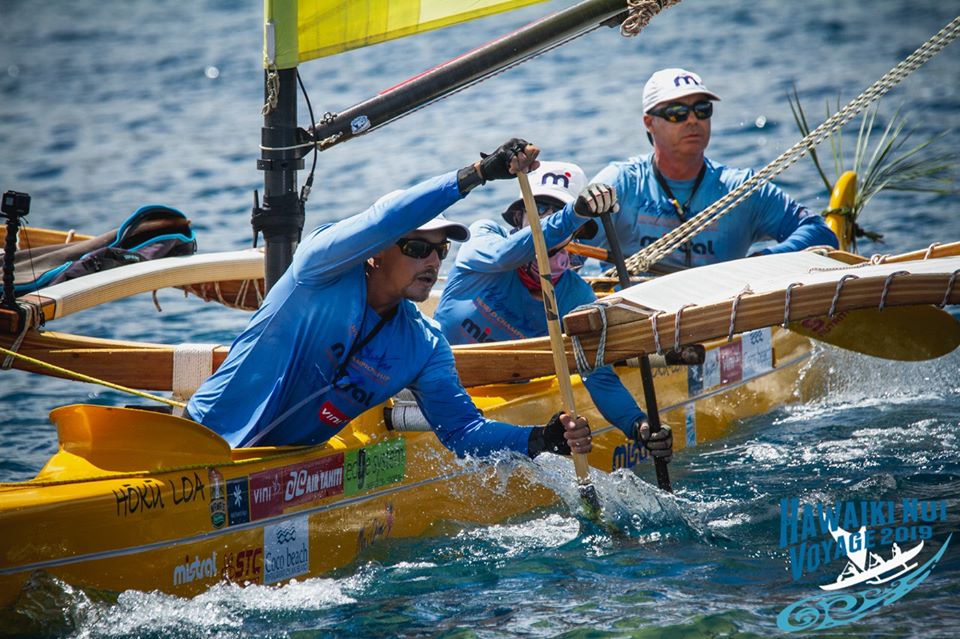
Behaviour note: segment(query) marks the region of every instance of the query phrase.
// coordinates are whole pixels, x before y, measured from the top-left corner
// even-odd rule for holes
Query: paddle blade
[[[902,307],[889,307],[881,311],[877,309],[864,309],[838,313],[832,320],[826,317],[814,318],[790,324],[789,329],[806,336],[842,348],[885,359],[905,361],[920,361],[936,358],[950,353],[960,345],[960,323],[946,311],[933,306],[906,306]]]
[[[582,505],[587,519],[596,523],[602,523],[602,511],[598,495],[595,486],[591,481],[584,483],[580,483],[578,487]]]

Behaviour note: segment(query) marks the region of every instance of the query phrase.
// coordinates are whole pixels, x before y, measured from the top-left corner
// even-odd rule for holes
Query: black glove
[[[532,458],[543,452],[550,452],[556,454],[568,456],[572,453],[564,434],[565,429],[559,419],[560,413],[553,415],[545,427],[533,427],[528,442],[528,454]]]
[[[649,423],[643,418],[637,420],[634,425],[634,432],[637,443],[647,449],[655,459],[663,459],[666,463],[671,460],[673,449],[673,443],[672,432],[669,426],[662,425],[660,430],[655,433],[651,433]]]
[[[574,211],[578,216],[589,218],[597,217],[604,213],[609,212],[615,213],[620,211],[615,188],[605,184],[590,184],[581,192],[574,203]]]
[[[515,156],[524,151],[529,143],[521,138],[511,138],[491,154],[481,153],[480,170],[483,181],[502,179],[511,179],[516,176],[509,171],[511,161]]]

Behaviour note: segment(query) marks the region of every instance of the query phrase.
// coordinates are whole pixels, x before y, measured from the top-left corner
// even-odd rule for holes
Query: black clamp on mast
[[[8,191],[3,194],[0,210],[6,219],[6,235],[3,262],[3,295],[0,307],[17,312],[19,324],[16,330],[21,329],[26,319],[26,311],[16,303],[14,271],[15,271],[15,259],[21,218],[28,216],[31,198],[28,194],[14,191]]]
[[[310,147],[297,148],[303,141],[297,131],[296,68],[266,71],[280,76],[276,105],[265,114],[261,137],[262,151],[256,167],[264,173],[264,190],[262,204],[255,191],[251,222],[255,241],[258,233],[262,233],[265,241],[265,280],[267,291],[273,286],[289,265],[300,238],[305,219],[304,208],[297,189],[297,171],[304,167],[303,158]]]

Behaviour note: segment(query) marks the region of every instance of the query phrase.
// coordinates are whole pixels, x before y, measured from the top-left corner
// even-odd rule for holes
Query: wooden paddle
[[[538,211],[526,172],[519,171],[517,175],[529,225],[531,229],[540,277],[541,287],[555,371],[560,390],[562,410],[569,416],[576,418],[575,403],[568,364],[565,351],[555,293],[552,281],[548,252],[540,222]],[[577,475],[579,492],[588,518],[600,522],[601,510],[596,490],[589,477],[589,465],[585,454],[573,452],[571,454]]]
[[[651,434],[659,432],[661,428],[655,389],[649,356],[645,353],[639,357],[642,383],[647,411],[647,416]],[[603,212],[600,217],[610,249],[609,253],[615,265],[622,289],[631,286],[630,277],[616,231],[609,212]],[[667,492],[672,492],[670,479],[666,461],[659,458],[654,458],[657,481],[659,488]]]

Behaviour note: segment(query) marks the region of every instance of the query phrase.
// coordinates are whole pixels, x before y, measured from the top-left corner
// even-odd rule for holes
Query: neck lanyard
[[[342,362],[337,369],[334,375],[330,386],[335,386],[345,374],[347,365],[352,357],[356,354],[376,336],[388,320],[394,318],[398,307],[395,308],[379,318],[378,322],[372,330],[365,336],[361,339],[356,339],[347,353]],[[363,331],[363,322],[361,322],[360,333]],[[363,315],[365,320],[366,314]]]
[[[285,411],[248,441],[245,446],[255,446],[281,422],[294,412],[310,401],[330,391],[344,375],[348,364],[351,358],[375,337],[385,324],[395,316],[397,310],[395,307],[392,311],[381,317],[375,327],[362,339],[355,340],[345,357],[333,376],[333,381],[320,388],[298,402]],[[362,334],[363,322],[362,320],[360,330]],[[364,312],[364,321],[366,317]]]
[[[690,194],[685,203],[681,205],[673,193],[664,177],[657,166],[656,162],[651,160],[654,175],[659,185],[674,206],[675,212],[681,223],[686,222],[686,216],[689,212],[689,206],[698,189],[702,182],[705,175],[706,166],[705,161],[702,165],[694,184]],[[692,266],[692,243],[689,241],[684,245],[686,249],[685,256],[685,264],[688,268]]]

